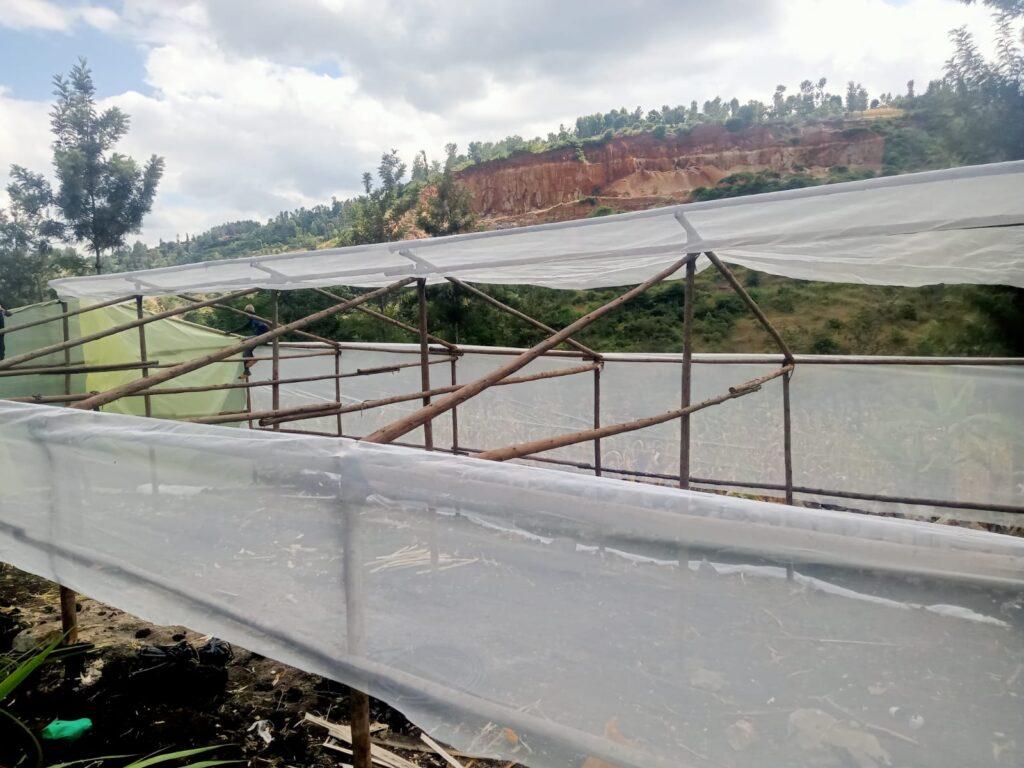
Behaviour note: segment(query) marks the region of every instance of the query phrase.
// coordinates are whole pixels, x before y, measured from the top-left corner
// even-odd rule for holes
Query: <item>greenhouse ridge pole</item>
[[[530,362],[605,315],[659,283],[685,265],[687,261],[695,257],[687,256],[606,304],[580,318],[562,330],[549,337],[494,371],[463,386],[459,390],[404,418],[380,429],[366,437],[364,441],[374,443],[389,443],[428,421],[473,397],[492,385],[521,369]]]

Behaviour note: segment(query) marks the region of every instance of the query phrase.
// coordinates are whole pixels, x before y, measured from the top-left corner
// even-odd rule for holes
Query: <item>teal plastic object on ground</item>
[[[41,735],[44,740],[58,740],[73,741],[78,739],[87,732],[92,729],[93,725],[91,718],[82,718],[74,720],[64,720],[56,719],[46,726],[43,730]]]

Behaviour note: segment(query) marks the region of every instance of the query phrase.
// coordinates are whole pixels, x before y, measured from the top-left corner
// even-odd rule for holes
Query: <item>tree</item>
[[[364,192],[354,203],[355,213],[353,223],[346,240],[351,244],[378,243],[400,239],[403,233],[400,220],[416,201],[416,195],[404,195],[406,186],[403,181],[407,165],[399,158],[396,148],[382,155],[377,170],[379,183],[376,187],[371,172],[365,172],[362,177]]]
[[[472,210],[472,197],[470,189],[454,178],[454,168],[457,152],[457,146],[450,142],[446,147],[446,160],[443,172],[433,195],[429,197],[417,218],[418,225],[431,236],[448,235],[469,230],[475,225],[476,217]]]
[[[92,75],[84,59],[80,59],[67,76],[57,75],[54,79],[56,102],[50,114],[52,130],[55,136],[53,162],[59,186],[54,197],[64,225],[64,236],[78,243],[86,243],[95,258],[96,273],[101,272],[101,254],[106,250],[124,246],[127,234],[139,231],[143,218],[151,209],[164,166],[163,158],[153,155],[141,169],[136,160],[111,150],[129,129],[130,118],[115,106],[98,113]]]
[[[51,209],[53,196],[51,186],[42,175],[33,173],[22,167],[14,165],[11,170],[12,181],[6,188],[10,203],[9,211],[0,210],[0,306],[9,307],[41,301],[47,298],[46,280],[65,275],[83,273],[84,263],[73,250],[54,250],[50,239],[59,234],[60,226],[53,221]]]

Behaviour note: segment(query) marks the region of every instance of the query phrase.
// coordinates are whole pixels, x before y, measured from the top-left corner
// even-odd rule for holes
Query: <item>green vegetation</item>
[[[40,768],[44,765],[44,748],[36,734],[28,725],[4,706],[14,693],[36,675],[45,664],[82,652],[79,647],[60,648],[61,634],[56,634],[53,638],[33,651],[22,655],[7,654],[0,656],[0,735],[9,734],[2,742],[4,748],[3,757],[12,760],[11,765],[31,765]],[[100,756],[51,765],[47,768],[67,768],[73,765],[105,765],[115,760],[121,763],[122,768],[142,768],[173,763],[209,753],[222,747],[218,745],[170,752],[162,752],[124,762],[131,755]],[[200,761],[179,764],[177,768],[206,768],[243,762],[239,760],[205,759]]]

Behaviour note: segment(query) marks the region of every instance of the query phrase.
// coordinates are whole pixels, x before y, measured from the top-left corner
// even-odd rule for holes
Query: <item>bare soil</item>
[[[22,686],[8,708],[37,734],[53,719],[71,720],[89,717],[94,728],[74,742],[44,741],[45,765],[106,755],[145,755],[157,752],[223,744],[214,757],[242,759],[250,766],[334,766],[348,762],[346,756],[324,748],[325,730],[303,721],[305,713],[313,713],[336,723],[348,724],[350,689],[327,679],[306,673],[238,647],[230,647],[230,659],[201,651],[212,639],[180,626],[157,626],[89,598],[78,596],[79,641],[89,645],[87,653],[73,661],[46,664],[35,677]],[[57,585],[0,563],[0,654],[25,649],[60,630]],[[387,727],[375,733],[375,741],[420,766],[445,766],[444,761],[421,744],[418,729],[399,712],[371,698],[371,721]],[[0,768],[32,765],[4,724],[0,721]],[[467,759],[464,765],[480,768],[513,764]]]

